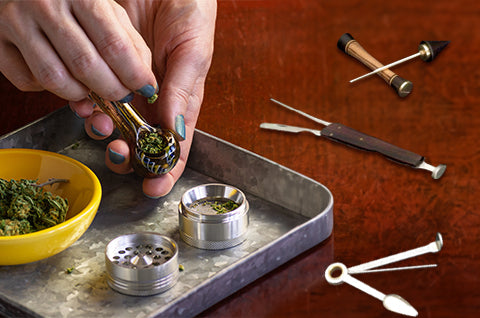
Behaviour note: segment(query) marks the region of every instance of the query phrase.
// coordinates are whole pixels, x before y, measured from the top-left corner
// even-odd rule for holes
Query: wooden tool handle
[[[338,48],[347,54],[353,57],[359,61],[373,71],[378,68],[383,67],[383,65],[366,51],[348,32],[342,35],[337,43]],[[408,95],[411,91],[413,86],[411,82],[400,77],[389,69],[385,69],[377,73],[380,77],[395,90],[400,97],[404,97]]]
[[[364,150],[377,152],[397,162],[408,165],[408,166],[417,167],[424,161],[424,157],[386,142],[374,137],[370,136],[338,123],[333,123],[321,130],[322,136],[342,143],[351,146]]]

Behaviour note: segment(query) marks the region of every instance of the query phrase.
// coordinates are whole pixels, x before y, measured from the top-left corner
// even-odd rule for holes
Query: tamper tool
[[[344,33],[337,42],[337,47],[348,55],[353,57],[372,70],[375,70],[384,66],[365,50],[349,33]],[[377,73],[388,84],[395,90],[400,97],[406,97],[411,93],[413,86],[412,82],[404,79],[388,69],[384,69]]]
[[[394,161],[417,169],[422,169],[430,171],[433,179],[439,179],[444,173],[446,169],[446,165],[441,164],[435,167],[425,162],[424,157],[386,142],[353,129],[338,123],[331,123],[320,119],[275,100],[270,100],[279,105],[327,127],[321,130],[312,129],[273,123],[261,123],[260,128],[296,133],[303,132],[309,132],[319,136],[323,136],[329,139],[360,149],[370,151],[377,152]]]
[[[389,68],[407,61],[417,57],[420,57],[423,61],[427,62],[431,62],[449,43],[449,41],[422,41],[419,45],[418,52],[414,54],[394,62],[379,68],[371,72],[349,81],[352,83],[356,81],[377,73],[385,69]]]
[[[106,101],[94,92],[90,92],[89,96],[106,114],[110,116],[122,135],[129,145],[131,153],[133,157],[132,164],[136,173],[144,177],[157,177],[167,173],[175,166],[180,156],[180,145],[172,130],[152,127],[146,121],[130,103],[123,103],[111,101]]]

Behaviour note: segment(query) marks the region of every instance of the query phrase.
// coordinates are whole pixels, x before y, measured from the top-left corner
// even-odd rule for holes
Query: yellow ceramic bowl
[[[95,174],[87,167],[81,163],[69,157],[52,152],[28,149],[0,149],[0,177],[7,180],[14,179],[38,179],[39,184],[51,178],[60,178],[69,179],[68,183],[60,183],[47,187],[46,190],[68,199],[69,207],[66,221],[57,225],[37,232],[14,236],[0,236],[0,265],[11,265],[28,263],[46,258],[61,252],[75,242],[87,229],[95,216],[101,200],[101,185]]]

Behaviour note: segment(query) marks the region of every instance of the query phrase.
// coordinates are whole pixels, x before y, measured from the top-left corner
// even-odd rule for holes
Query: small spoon
[[[176,164],[180,156],[180,145],[173,131],[166,129],[156,128],[149,125],[146,121],[130,103],[123,103],[111,101],[106,101],[101,97],[92,91],[89,96],[102,110],[105,113],[112,118],[113,122],[120,131],[123,137],[129,145],[132,154],[134,158],[132,165],[137,174],[144,177],[158,177],[169,172]],[[156,146],[148,148],[144,147],[152,140],[156,141]]]

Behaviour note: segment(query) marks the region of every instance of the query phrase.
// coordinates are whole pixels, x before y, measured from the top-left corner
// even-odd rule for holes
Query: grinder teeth
[[[179,269],[177,259],[178,255],[177,244],[169,238],[153,232],[143,232],[139,233],[129,234],[117,237],[108,244],[105,253],[105,259],[107,271],[107,281],[109,286],[120,293],[137,296],[144,296],[156,294],[163,292],[172,287],[177,282]]]
[[[112,263],[121,266],[129,268],[145,268],[154,266],[158,266],[164,263],[170,259],[173,254],[171,250],[165,247],[159,246],[154,246],[150,244],[145,245],[129,246],[123,248],[118,248],[116,255],[112,257]]]

